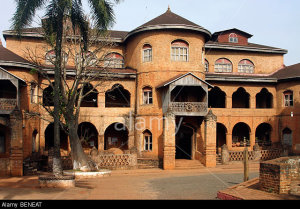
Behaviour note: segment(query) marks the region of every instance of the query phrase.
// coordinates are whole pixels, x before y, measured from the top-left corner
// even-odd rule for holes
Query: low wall
[[[264,191],[269,192],[280,194],[287,194],[290,192],[293,181],[296,181],[300,179],[300,157],[282,157],[273,160],[262,162],[260,164],[260,174],[259,179],[260,189]]]
[[[248,154],[248,160],[260,160],[264,161],[274,159],[281,157],[281,150],[277,149],[273,150],[267,150],[253,151],[249,151]],[[229,161],[243,161],[243,151],[229,151]],[[259,158],[257,154],[257,152],[259,154]]]
[[[97,155],[91,156],[91,158],[96,165],[97,165],[99,169],[103,169],[104,168],[112,170],[121,169],[136,169],[137,167],[137,155],[135,154],[101,154]]]

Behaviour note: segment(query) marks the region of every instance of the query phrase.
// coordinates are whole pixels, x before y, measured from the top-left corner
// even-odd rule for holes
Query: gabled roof
[[[254,36],[244,31],[240,30],[236,28],[231,28],[233,29],[229,29],[221,31],[220,31],[213,33],[213,36],[218,35],[229,32],[237,32],[243,35],[248,38],[252,38],[250,37]]]
[[[0,68],[0,72],[1,70],[3,74],[4,72],[4,74],[7,78],[5,79],[13,78],[18,80],[26,84],[26,82],[22,79],[6,70],[1,67]],[[1,77],[0,79],[1,81]]]
[[[168,86],[173,83],[189,75],[193,76],[195,79],[200,81],[205,84],[210,88],[213,88],[213,86],[207,82],[203,80],[197,76],[190,72],[189,73],[183,74],[178,75],[168,80],[161,84],[156,87],[157,89]]]
[[[190,30],[200,32],[205,34],[207,40],[211,38],[211,33],[206,29],[182,17],[172,12],[171,11],[169,7],[166,12],[142,25],[130,32],[125,39],[132,35],[140,32],[152,30],[171,29],[177,29]]]

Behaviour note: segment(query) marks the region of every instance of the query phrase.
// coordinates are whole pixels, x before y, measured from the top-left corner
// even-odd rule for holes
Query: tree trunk
[[[68,121],[69,137],[71,148],[71,152],[73,164],[73,169],[76,170],[89,171],[93,171],[97,169],[95,167],[88,157],[84,152],[77,132],[78,128],[78,126],[75,120],[70,120],[72,121]]]

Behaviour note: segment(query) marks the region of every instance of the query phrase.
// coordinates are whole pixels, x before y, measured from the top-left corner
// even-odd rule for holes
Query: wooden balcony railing
[[[172,112],[179,113],[203,113],[206,115],[205,113],[207,113],[208,105],[206,102],[171,102],[170,105],[170,109]]]
[[[0,111],[9,111],[14,110],[17,104],[17,99],[10,99],[4,98],[0,98]]]

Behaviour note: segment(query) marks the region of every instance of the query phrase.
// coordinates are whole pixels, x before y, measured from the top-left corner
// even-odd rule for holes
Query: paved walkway
[[[69,189],[62,189],[38,188],[38,176],[22,177],[0,178],[0,199],[5,200],[90,200],[113,199],[146,199],[150,200],[157,199],[208,199],[213,200],[217,198],[218,191],[222,191],[226,194],[226,189],[231,188],[243,182],[243,169],[242,164],[233,164],[235,165],[219,166],[211,169],[203,168],[199,169],[166,171],[159,169],[123,170],[113,171],[111,176],[107,177],[90,179],[76,180],[76,187]],[[254,179],[258,177],[259,164],[250,164],[250,178]],[[245,189],[235,192],[244,196]]]

